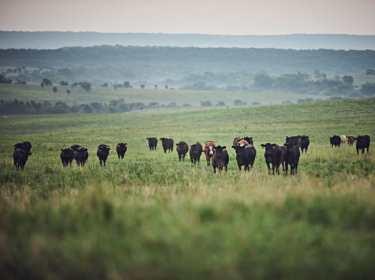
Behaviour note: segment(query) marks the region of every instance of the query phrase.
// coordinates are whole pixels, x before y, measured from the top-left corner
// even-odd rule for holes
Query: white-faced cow
[[[205,154],[207,163],[207,166],[210,166],[210,162],[215,153],[215,149],[213,149],[217,146],[213,143],[215,143],[215,141],[208,141],[204,143],[203,150]]]
[[[173,149],[174,143],[173,139],[169,138],[160,138],[161,142],[162,140],[162,144],[165,154],[167,150],[170,152],[172,151],[173,153]]]
[[[99,145],[97,151],[97,155],[100,161],[100,166],[102,166],[102,162],[104,163],[104,167],[105,166],[108,155],[109,155],[110,147],[104,144],[100,144],[102,145]]]
[[[196,143],[190,146],[190,155],[191,163],[192,163],[196,164],[197,162],[199,163],[201,155],[203,151],[202,145],[198,142],[196,142]]]
[[[65,149],[61,149],[60,158],[62,162],[63,166],[63,167],[67,167],[69,164],[71,167],[71,164],[74,158],[74,152],[71,148],[67,148]]]
[[[255,160],[256,154],[256,150],[254,146],[249,144],[244,146],[243,145],[239,145],[233,146],[232,147],[236,152],[236,158],[238,167],[241,172],[241,166],[244,166],[244,170],[246,171],[250,171],[249,164],[252,169]]]
[[[366,149],[367,149],[367,153],[369,153],[370,140],[370,136],[368,135],[360,135],[356,138],[353,139],[357,141],[356,145],[357,155],[359,155],[359,150],[362,150],[362,154],[364,154],[365,150]]]
[[[149,143],[149,146],[150,150],[156,150],[157,144],[157,138],[155,137],[150,137],[152,138],[147,138]]]
[[[116,151],[118,155],[119,160],[120,158],[123,159],[125,154],[127,150],[127,143],[121,143],[123,142],[119,143],[118,143],[116,147]]]
[[[21,168],[22,172],[24,168],[24,167],[29,156],[31,156],[32,153],[24,151],[24,150],[16,148],[13,153],[14,167],[15,165],[16,170],[18,170]]]
[[[226,172],[227,172],[227,166],[229,162],[229,157],[228,152],[224,149],[226,149],[226,146],[218,146],[212,148],[216,151],[215,152],[212,158],[212,164],[214,171],[215,174],[216,172],[216,168],[218,168],[220,173],[224,167]]]
[[[186,154],[189,150],[189,147],[187,143],[183,141],[181,141],[177,144],[176,145],[176,150],[178,154],[179,160],[180,161],[181,161],[181,157],[183,161],[184,161]]]
[[[275,175],[275,168],[278,175],[279,173],[280,175],[279,168],[281,161],[281,151],[280,147],[276,144],[273,144],[267,143],[265,144],[261,144],[263,150],[264,149],[265,149],[265,153],[264,155],[265,159],[268,169],[268,173],[270,176],[270,169],[271,171],[270,165],[272,165],[273,175]]]
[[[290,170],[290,175],[292,175],[297,174],[299,158],[300,158],[300,151],[298,146],[299,145],[291,142],[287,143],[285,143],[284,146],[286,147],[286,151],[284,156],[285,166],[286,176],[288,172],[288,165],[290,165],[291,171]]]

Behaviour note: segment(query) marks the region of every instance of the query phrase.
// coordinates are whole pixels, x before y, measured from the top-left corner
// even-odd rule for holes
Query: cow
[[[244,137],[243,139],[248,142],[248,144],[254,145],[253,144],[253,142],[252,137]]]
[[[329,137],[330,139],[330,143],[333,149],[333,146],[338,147],[340,147],[341,141],[341,137],[336,135],[332,136],[334,137]]]
[[[70,147],[74,152],[74,158],[76,161],[78,166],[84,166],[88,158],[88,153],[87,149],[79,145],[77,145],[75,144]]]
[[[299,158],[300,156],[300,151],[298,146],[299,145],[291,142],[287,143],[285,143],[284,146],[286,147],[286,151],[284,155],[285,167],[285,171],[287,176],[288,170],[288,166],[289,164],[291,169],[290,171],[290,175],[292,175],[297,174]]]
[[[345,135],[341,135],[340,137],[341,141],[341,144],[344,145],[345,144],[347,139]]]
[[[183,160],[184,161],[186,154],[189,150],[189,147],[187,143],[183,141],[181,141],[177,144],[176,145],[176,150],[178,154],[179,160],[180,162],[181,160],[181,156]]]
[[[215,142],[215,141],[208,141],[204,143],[203,150],[205,154],[207,163],[207,166],[210,166],[210,162],[215,153],[214,147],[215,149],[216,145],[214,144]]]
[[[116,151],[118,155],[119,160],[120,158],[123,159],[125,154],[127,150],[127,143],[121,143],[123,142],[119,143],[118,143],[116,147]]]
[[[19,149],[15,149],[13,153],[14,166],[16,167],[16,170],[19,170],[20,167],[23,172],[24,167],[29,156],[31,156],[32,153],[24,151],[25,150]]]
[[[255,160],[256,154],[256,150],[254,146],[249,144],[245,146],[238,145],[234,146],[231,147],[236,151],[236,158],[238,167],[241,172],[241,166],[244,166],[244,171],[250,171],[249,164],[252,169]]]
[[[273,144],[267,143],[265,144],[261,144],[263,150],[264,149],[265,149],[265,153],[264,155],[265,159],[268,169],[268,173],[270,176],[270,164],[272,165],[273,175],[275,175],[275,168],[278,175],[280,174],[279,169],[279,168],[281,161],[281,151],[280,147],[276,144]]]
[[[216,168],[220,169],[219,170],[220,173],[224,167],[226,172],[227,172],[227,166],[229,162],[229,157],[228,152],[224,149],[226,149],[226,146],[218,146],[212,148],[216,151],[215,152],[212,158],[212,164],[214,171],[215,174],[216,172]]]
[[[237,138],[234,138],[233,142],[233,146],[237,146],[237,143],[242,140],[243,140],[243,139],[239,137],[235,137]]]
[[[298,136],[294,136],[290,137],[286,136],[286,141],[284,142],[289,143],[295,144],[299,146],[299,140],[301,136],[299,134]]]
[[[237,146],[246,146],[250,144],[245,140],[239,140],[241,141],[237,142]]]
[[[356,138],[353,139],[357,141],[356,145],[357,155],[359,155],[359,150],[362,150],[362,154],[364,154],[365,150],[366,149],[367,149],[367,153],[369,153],[370,140],[370,136],[368,135],[360,135]]]
[[[110,147],[104,144],[100,144],[98,147],[97,151],[97,155],[100,161],[100,166],[102,166],[102,162],[104,162],[104,167],[105,165],[106,161],[109,154],[110,148]]]
[[[69,164],[71,167],[71,164],[74,158],[74,152],[71,148],[67,148],[65,149],[61,149],[60,158],[62,162],[63,166],[63,167],[67,167]]]
[[[14,150],[19,149],[20,149],[28,153],[30,153],[32,146],[30,142],[26,141],[24,142],[16,143],[14,146]]]
[[[347,141],[349,146],[352,146],[354,143],[355,142],[354,137],[353,135],[349,135],[348,137],[347,135]]]
[[[169,138],[170,139],[166,138],[160,138],[161,142],[162,140],[162,144],[165,154],[167,150],[170,152],[172,151],[173,153],[173,149],[174,143],[173,139]]]
[[[157,144],[157,139],[156,137],[152,137],[150,138],[146,138],[148,139],[150,151],[152,150],[156,150]]]
[[[283,145],[279,146],[279,147],[281,151],[280,163],[282,164],[283,171],[285,171],[285,154],[287,149],[286,148],[284,145]]]
[[[190,146],[190,155],[191,163],[192,163],[196,164],[197,162],[199,163],[201,155],[203,151],[202,145],[198,142],[196,142],[196,143]]]
[[[306,154],[308,149],[309,143],[309,137],[305,135],[303,135],[299,138],[298,143],[298,144],[301,149],[302,154],[303,153],[304,149]]]

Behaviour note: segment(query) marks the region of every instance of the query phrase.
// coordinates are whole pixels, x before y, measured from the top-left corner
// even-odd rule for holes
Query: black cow
[[[116,149],[118,156],[119,160],[121,158],[123,159],[125,154],[127,150],[127,143],[121,143],[123,142],[119,143],[118,143],[116,147]]]
[[[290,143],[295,144],[299,146],[299,140],[301,136],[299,134],[298,136],[294,136],[290,137],[286,136],[286,143]]]
[[[282,164],[283,171],[285,171],[285,155],[287,148],[283,145],[281,146],[279,146],[279,147],[281,151],[280,163]]]
[[[250,171],[249,164],[252,169],[255,160],[256,154],[256,150],[254,146],[252,145],[248,145],[244,146],[232,146],[232,147],[236,152],[236,158],[238,167],[241,172],[241,166],[244,166],[244,171]]]
[[[32,146],[30,142],[26,141],[25,142],[21,142],[14,145],[14,148],[15,150],[18,149],[24,150],[25,152],[30,153]]]
[[[177,144],[176,145],[177,147],[176,148],[177,154],[178,152],[179,161],[181,161],[181,156],[183,160],[184,161],[186,154],[189,150],[189,147],[187,143],[183,141],[181,141]]]
[[[272,144],[268,143],[266,144],[261,144],[263,150],[264,149],[265,149],[265,153],[264,155],[265,159],[268,169],[268,173],[270,176],[270,164],[272,165],[273,175],[275,175],[275,167],[276,169],[277,174],[280,174],[279,169],[279,168],[281,161],[281,151],[280,147],[276,144]]]
[[[169,152],[173,151],[173,147],[174,143],[173,139],[169,138],[170,139],[166,138],[160,138],[161,142],[162,140],[162,144],[165,154],[168,149],[169,151]]]
[[[341,141],[341,137],[336,135],[332,136],[334,137],[330,137],[330,143],[333,149],[333,146],[338,147],[340,147]]]
[[[72,149],[68,148],[64,149],[61,149],[61,151],[60,158],[64,167],[67,167],[69,164],[71,167],[71,162],[73,161],[74,157],[74,151]]]
[[[359,155],[359,150],[362,150],[362,154],[364,154],[365,150],[366,149],[367,149],[367,153],[369,153],[370,140],[370,136],[368,135],[360,135],[356,138],[353,139],[357,141],[356,144],[357,155]]]
[[[220,169],[219,170],[220,173],[224,167],[226,172],[227,172],[227,166],[229,162],[229,156],[227,151],[225,150],[226,146],[220,147],[222,146],[213,147],[214,151],[215,149],[215,153],[212,159],[212,164],[214,171],[215,174],[216,172],[216,168]]]
[[[100,146],[99,144],[97,151],[97,155],[100,161],[100,166],[102,166],[102,162],[104,162],[104,167],[106,162],[106,161],[109,154],[110,148],[109,146],[102,144]]]
[[[149,146],[150,150],[156,150],[157,144],[157,138],[155,137],[150,137],[152,138],[147,138],[149,143]]]
[[[299,138],[298,143],[298,144],[301,149],[302,154],[305,149],[305,153],[307,153],[307,151],[309,144],[309,137],[305,135],[303,135]]]
[[[13,157],[15,168],[16,166],[16,170],[19,170],[20,167],[23,172],[24,167],[29,156],[31,156],[32,153],[24,151],[25,150],[19,149],[15,149],[13,153]]]
[[[252,137],[244,137],[243,139],[247,141],[249,144],[253,145],[253,141]]]
[[[297,174],[299,158],[300,156],[300,151],[298,145],[299,144],[291,143],[285,143],[284,146],[286,147],[286,151],[284,156],[285,166],[286,176],[288,172],[288,166],[289,164],[291,168],[290,175],[292,175]]]
[[[74,158],[79,166],[84,166],[86,161],[87,161],[89,155],[87,149],[79,145],[72,145],[71,148],[74,152]]]
[[[203,149],[202,145],[198,142],[196,142],[196,144],[191,145],[190,148],[190,155],[191,163],[192,163],[196,164],[197,162],[199,163],[201,155],[203,151]]]

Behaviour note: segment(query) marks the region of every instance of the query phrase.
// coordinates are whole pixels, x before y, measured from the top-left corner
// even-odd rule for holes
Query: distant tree
[[[260,105],[260,103],[258,102],[253,102],[252,105]]]
[[[254,76],[254,81],[253,85],[258,88],[267,89],[265,90],[270,89],[271,86],[274,81],[270,76],[262,74],[258,74]]]
[[[69,96],[71,92],[69,91],[71,90],[66,90],[66,91]]]
[[[130,82],[129,81],[125,81],[124,84],[125,89],[126,88],[130,88]]]
[[[168,89],[168,85],[165,85],[165,89]]]
[[[187,103],[182,104],[183,107],[192,107],[192,105]]]
[[[140,86],[143,90],[145,87],[145,85],[141,84]]]
[[[66,81],[61,81],[60,84],[62,86],[67,86],[70,84]]]
[[[51,86],[52,85],[52,81],[46,78],[45,78],[41,81],[43,82],[45,86]]]
[[[242,101],[238,99],[234,101],[234,105],[237,105],[235,106],[240,105],[247,105],[247,103]]]
[[[55,87],[52,88],[54,93],[58,92],[57,91],[57,88]]]
[[[354,80],[352,76],[344,75],[342,79],[344,83],[351,85],[353,84]]]
[[[155,89],[157,89],[159,87],[156,85],[154,85]]]
[[[293,104],[293,102],[289,100],[286,100],[281,103],[285,105],[288,104]]]
[[[218,103],[214,106],[225,106],[225,102],[223,101],[218,101]]]
[[[74,83],[70,86],[73,88],[79,85],[77,84],[79,83]]]
[[[40,85],[42,89],[44,88],[44,84],[43,81]]]
[[[375,94],[375,83],[370,83],[366,82],[368,83],[362,85],[360,91],[363,94],[367,96],[371,96]]]
[[[12,80],[8,79],[7,79],[2,75],[0,75],[0,83],[9,84],[13,83],[12,82]]]
[[[107,88],[108,87],[108,83],[103,83],[105,84],[100,85],[100,87],[104,87]]]
[[[366,75],[375,75],[375,70],[373,69],[366,69]]]
[[[116,91],[117,89],[117,85],[113,85],[113,87]]]
[[[79,85],[88,92],[91,88],[91,84],[87,82],[83,82]]]
[[[209,101],[204,101],[202,102],[201,100],[200,104],[201,102],[201,106],[213,106],[213,104]]]

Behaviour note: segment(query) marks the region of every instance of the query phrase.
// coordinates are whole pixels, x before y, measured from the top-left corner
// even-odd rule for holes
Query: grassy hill
[[[372,278],[375,273],[375,234],[375,158],[372,144],[369,155],[357,155],[354,147],[331,148],[328,137],[334,134],[367,134],[375,138],[375,98],[304,104],[279,105],[186,112],[133,112],[121,114],[19,115],[0,117],[0,240],[2,272],[5,278],[71,278],[110,279],[114,278],[199,279],[316,279],[335,279]],[[220,145],[227,146],[230,158],[228,173],[214,174],[211,166],[207,167],[203,156],[199,165],[193,166],[189,161],[179,162],[176,152],[164,154],[159,142],[156,151],[149,151],[146,137],[172,137],[176,143],[182,140],[189,144],[214,140]],[[269,142],[283,144],[286,136],[305,134],[312,140],[308,152],[301,156],[298,174],[294,176],[268,176],[260,144]],[[233,138],[239,136],[253,136],[257,154],[254,167],[250,173],[238,172],[232,145]],[[60,149],[77,143],[88,148],[89,158],[86,166],[63,168],[59,158]],[[23,172],[16,172],[12,162],[13,144],[20,141],[31,141],[32,153]],[[106,144],[112,147],[106,167],[100,168],[96,153],[98,144]],[[119,142],[128,142],[128,150],[123,161],[116,158],[115,145]]]

